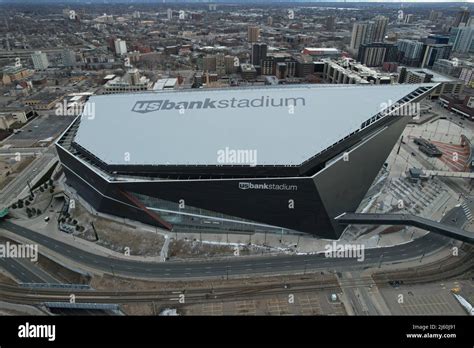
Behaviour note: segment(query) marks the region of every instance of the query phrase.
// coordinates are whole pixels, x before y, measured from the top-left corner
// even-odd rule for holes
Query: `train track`
[[[380,286],[388,286],[388,280],[403,280],[403,285],[413,285],[451,278],[470,272],[474,269],[474,253],[470,252],[455,262],[450,262],[447,267],[441,273],[438,264],[445,264],[447,260],[442,260],[429,267],[420,267],[420,272],[411,275],[403,272],[382,272],[374,277],[367,276],[356,279],[339,279],[339,281],[334,277],[323,279],[316,279],[312,276],[307,276],[306,279],[290,280],[286,283],[281,281],[270,284],[263,284],[219,287],[213,288],[177,288],[170,290],[118,290],[113,291],[73,289],[44,289],[28,288],[0,283],[0,298],[5,301],[24,304],[40,304],[44,302],[70,302],[70,295],[75,294],[75,303],[112,303],[119,304],[145,302],[173,303],[177,305],[179,295],[184,294],[186,304],[195,304],[212,301],[221,301],[280,295],[285,295],[304,292],[331,290],[335,292],[340,292],[341,288],[357,288],[375,285]]]

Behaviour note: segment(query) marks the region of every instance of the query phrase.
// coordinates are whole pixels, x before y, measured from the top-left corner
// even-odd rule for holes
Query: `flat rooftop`
[[[433,86],[433,84],[406,84],[381,86],[333,85],[301,85],[249,88],[205,89],[91,96],[84,109],[92,114],[82,114],[80,125],[75,137],[75,142],[108,164],[127,165],[242,165],[232,160],[232,151],[252,151],[256,165],[298,165],[362,127],[361,124],[380,112],[384,103],[395,103],[421,86]],[[226,162],[222,164],[222,153],[226,156]]]

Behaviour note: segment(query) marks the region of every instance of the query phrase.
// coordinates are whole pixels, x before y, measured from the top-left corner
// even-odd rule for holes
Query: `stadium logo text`
[[[199,101],[182,101],[178,102],[167,100],[151,100],[137,101],[134,105],[132,109],[133,112],[142,113],[148,113],[158,111],[181,110],[208,109],[242,108],[282,107],[290,107],[305,106],[305,98],[300,97],[294,98],[272,98],[268,96],[263,96],[259,98],[249,99],[239,99],[235,98],[227,99],[213,99],[209,98]]]
[[[297,185],[277,184],[270,184],[262,183],[256,184],[248,182],[239,182],[239,189],[246,190],[250,189],[267,190],[280,190],[293,191],[297,191],[298,187]]]

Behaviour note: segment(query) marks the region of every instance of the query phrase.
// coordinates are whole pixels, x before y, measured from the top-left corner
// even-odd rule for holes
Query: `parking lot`
[[[212,302],[201,304],[185,306],[184,310],[187,315],[282,315],[347,315],[344,306],[339,302],[332,303],[329,299],[330,294],[326,292],[309,292],[305,293],[294,293],[294,302],[290,303],[288,295],[282,295],[250,299],[246,300],[223,302]]]
[[[466,311],[463,308],[457,301],[451,293],[451,289],[459,286],[459,282],[455,281],[448,282],[413,286],[401,285],[397,288],[390,286],[379,289],[393,315],[466,315]],[[403,302],[399,303],[401,294]]]

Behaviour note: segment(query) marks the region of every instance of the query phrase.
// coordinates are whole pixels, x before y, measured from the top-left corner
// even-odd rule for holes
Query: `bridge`
[[[335,220],[342,224],[382,225],[398,225],[413,226],[465,242],[473,244],[474,242],[474,232],[469,232],[457,227],[409,214],[376,214],[354,213],[343,213],[335,218]]]
[[[456,178],[461,178],[474,179],[474,172],[464,172],[444,171],[426,170],[422,170],[423,176],[431,177],[432,176],[438,176]]]

